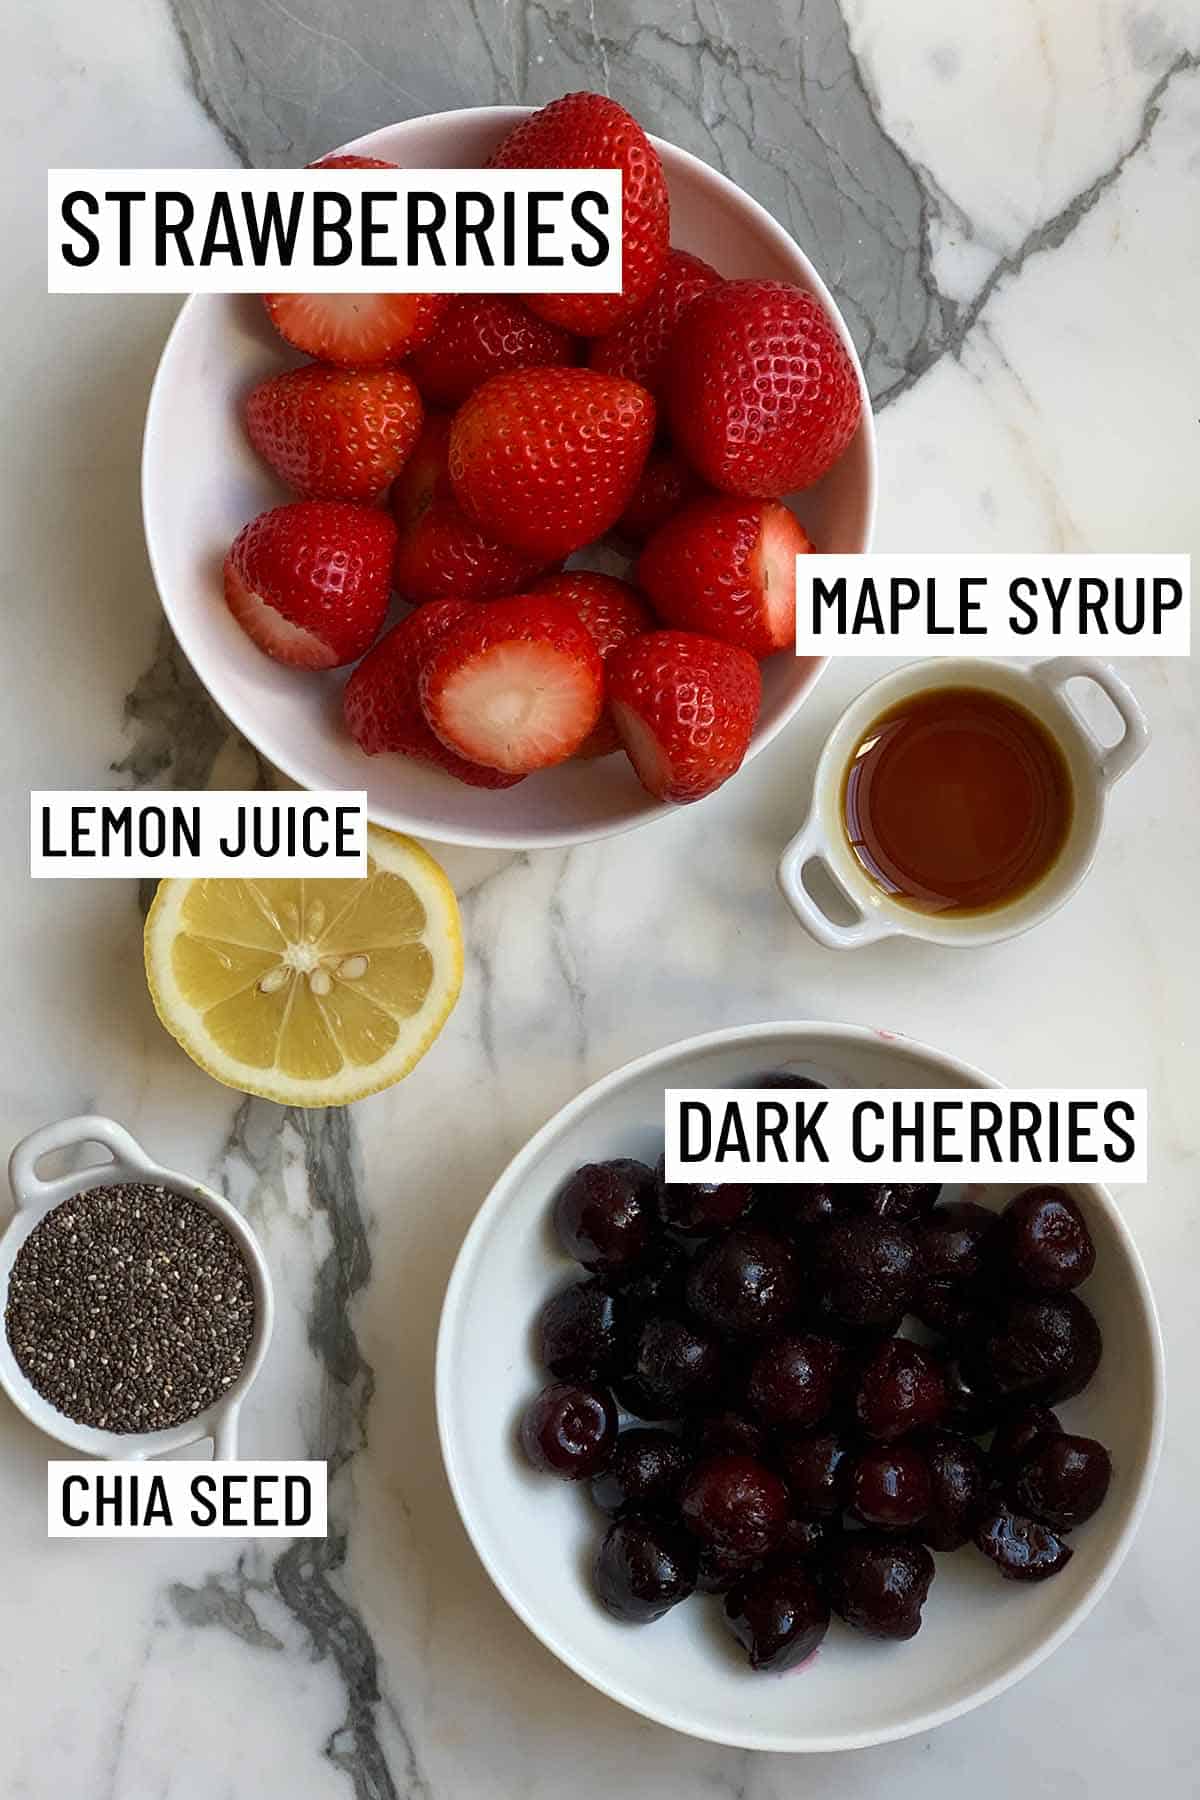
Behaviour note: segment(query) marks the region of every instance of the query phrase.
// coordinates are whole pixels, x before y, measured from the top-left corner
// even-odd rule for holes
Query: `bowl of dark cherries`
[[[551,1540],[540,1551],[634,1657],[675,1651],[675,1620],[743,1697],[758,1688],[785,1692],[794,1719],[828,1723],[825,1663],[845,1682],[859,1659],[864,1714],[885,1670],[936,1636],[936,1664],[945,1682],[946,1631],[930,1632],[943,1594],[972,1650],[957,1672],[961,1682],[995,1612],[1009,1637],[1017,1610],[1057,1585],[1069,1590],[1068,1617],[1104,1577],[1107,1512],[1139,1487],[1138,1435],[1127,1420],[1109,1429],[1088,1397],[1121,1388],[1110,1367],[1128,1333],[1111,1333],[1100,1298],[1114,1234],[1086,1190],[1045,1184],[1022,1189],[926,1185],[671,1184],[640,1133],[625,1154],[601,1153],[564,1169],[542,1201],[557,1270],[526,1316],[539,1381],[508,1416],[518,1459],[568,1492],[581,1521],[558,1551]],[[821,1087],[837,1076],[791,1065],[749,1067],[736,1085]],[[1062,1613],[1044,1600],[1031,1611],[1029,1637],[1064,1635]]]

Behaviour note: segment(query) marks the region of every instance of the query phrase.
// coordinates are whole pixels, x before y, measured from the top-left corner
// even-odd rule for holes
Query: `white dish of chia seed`
[[[22,1247],[40,1224],[60,1206],[93,1189],[132,1183],[150,1184],[205,1208],[222,1225],[242,1255],[253,1290],[254,1314],[249,1346],[237,1376],[218,1399],[191,1417],[162,1429],[142,1432],[105,1430],[75,1421],[40,1393],[19,1364],[6,1330],[0,1330],[0,1382],[17,1408],[39,1429],[80,1454],[115,1460],[152,1458],[211,1438],[215,1460],[236,1460],[240,1408],[265,1356],[273,1322],[273,1297],[268,1269],[258,1242],[241,1215],[227,1201],[194,1180],[155,1163],[131,1134],[116,1122],[100,1116],[81,1116],[45,1126],[23,1139],[12,1152],[8,1171],[16,1211],[0,1237],[0,1319],[7,1310],[12,1272]],[[106,1152],[109,1160],[80,1167],[74,1172],[43,1179],[38,1166],[51,1155],[80,1150],[94,1145]]]

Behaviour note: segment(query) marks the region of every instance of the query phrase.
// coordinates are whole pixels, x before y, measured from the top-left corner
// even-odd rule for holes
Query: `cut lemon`
[[[195,1062],[224,1084],[289,1106],[343,1105],[375,1092],[406,1076],[435,1040],[459,994],[464,964],[457,898],[441,868],[419,845],[404,837],[371,827],[368,836],[368,875],[363,879],[163,879],[145,927],[145,961],[151,995],[161,1022]]]

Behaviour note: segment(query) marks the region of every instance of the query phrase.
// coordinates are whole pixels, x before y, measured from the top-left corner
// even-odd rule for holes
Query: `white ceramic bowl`
[[[342,728],[339,700],[347,671],[314,677],[283,667],[259,652],[228,614],[221,597],[221,563],[229,545],[247,519],[289,497],[251,451],[240,424],[240,402],[253,383],[291,360],[255,297],[193,296],[182,308],[163,354],[150,397],[143,449],[143,514],[150,562],[170,625],[200,678],[231,721],[273,763],[305,787],[368,790],[371,816],[380,824],[441,842],[511,848],[571,845],[628,829],[670,811],[644,793],[623,755],[559,767],[502,792],[477,791],[406,758],[363,756]],[[787,279],[816,293],[829,309],[858,368],[855,350],[827,290],[801,250],[765,210],[722,175],[686,152],[656,139],[670,187],[673,243],[713,262],[726,275]],[[345,147],[412,167],[479,166],[505,132],[530,109],[495,106],[440,114],[392,125]],[[855,438],[828,477],[794,501],[796,512],[822,551],[861,552],[868,547],[875,504],[875,440],[865,383],[863,419]],[[764,666],[763,704],[748,755],[763,749],[790,720],[816,680],[821,664],[782,652]]]
[[[266,1353],[273,1324],[273,1296],[268,1268],[256,1238],[240,1214],[228,1201],[195,1181],[155,1163],[131,1134],[113,1120],[98,1116],[81,1116],[42,1127],[21,1141],[10,1154],[9,1175],[16,1210],[0,1237],[0,1320],[4,1313],[12,1269],[21,1246],[46,1215],[80,1192],[125,1181],[149,1181],[200,1203],[218,1218],[239,1245],[250,1274],[255,1300],[255,1321],[249,1351],[238,1377],[216,1403],[194,1418],[168,1429],[144,1433],[117,1433],[83,1425],[63,1414],[40,1394],[17,1364],[5,1333],[0,1329],[0,1383],[19,1410],[36,1426],[77,1453],[112,1460],[152,1458],[211,1438],[215,1460],[236,1459],[239,1411]],[[105,1149],[108,1159],[50,1179],[41,1177],[38,1165],[49,1155],[79,1151],[89,1144]]]
[[[988,1087],[998,1085],[974,1068],[919,1044],[856,1026],[774,1023],[712,1033],[646,1056],[589,1087],[536,1134],[498,1180],[467,1235],[447,1290],[438,1345],[437,1406],[444,1460],[457,1505],[484,1566],[513,1609],[555,1654],[604,1693],[649,1718],[700,1738],[757,1750],[827,1751],[859,1747],[929,1730],[995,1696],[1037,1666],[1079,1624],[1110,1583],[1131,1541],[1148,1495],[1160,1445],[1163,1404],[1162,1352],[1154,1305],[1136,1249],[1111,1199],[1098,1185],[1073,1188],[1097,1243],[1097,1269],[1083,1291],[1105,1334],[1105,1359],[1086,1392],[1060,1409],[1068,1428],[1100,1437],[1111,1448],[1115,1475],[1104,1508],[1073,1539],[1075,1553],[1064,1573],[1037,1587],[1007,1583],[972,1549],[940,1558],[920,1634],[907,1645],[869,1641],[835,1621],[816,1658],[805,1669],[780,1676],[754,1675],[731,1643],[714,1603],[692,1599],[649,1628],[624,1626],[606,1615],[590,1592],[588,1570],[601,1529],[586,1492],[534,1473],[516,1446],[516,1425],[524,1405],[545,1379],[533,1354],[533,1325],[541,1302],[576,1270],[552,1240],[550,1200],[567,1174],[581,1162],[628,1154],[652,1161],[661,1149],[664,1087],[752,1085],[752,1077],[780,1066],[848,1087]],[[1014,1190],[996,1187],[986,1197],[1000,1203]]]

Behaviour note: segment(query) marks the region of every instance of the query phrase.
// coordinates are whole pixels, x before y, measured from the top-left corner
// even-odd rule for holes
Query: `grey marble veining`
[[[173,11],[196,93],[237,157],[252,167],[301,163],[386,122],[461,105],[539,103],[574,88],[602,88],[632,110],[644,125],[718,167],[759,199],[804,245],[833,288],[862,351],[873,393],[880,399],[937,355],[949,318],[927,270],[927,197],[916,172],[882,129],[854,58],[837,0],[774,0],[733,8],[710,0],[649,6],[631,1],[450,0],[403,22],[393,5],[348,0],[283,8],[268,0],[173,0]]]

